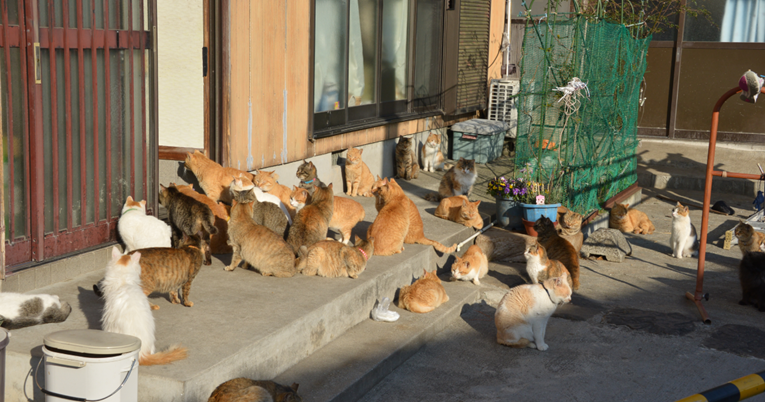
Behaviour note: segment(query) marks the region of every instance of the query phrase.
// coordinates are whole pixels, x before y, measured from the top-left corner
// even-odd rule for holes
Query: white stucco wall
[[[157,2],[157,23],[159,95],[159,145],[166,146],[204,148],[204,125],[203,105],[204,101],[202,67],[203,27],[203,0],[163,0]]]

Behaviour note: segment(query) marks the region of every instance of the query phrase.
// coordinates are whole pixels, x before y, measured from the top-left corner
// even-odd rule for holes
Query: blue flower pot
[[[516,200],[497,197],[496,200],[496,211],[498,223],[498,226],[510,230],[519,230],[523,228],[521,219],[523,214],[522,209],[522,204]]]
[[[540,205],[534,204],[522,204],[523,210],[523,218],[528,221],[532,222],[536,221],[543,216],[547,217],[553,222],[557,222],[557,208],[561,205],[559,202],[555,204],[544,204]]]

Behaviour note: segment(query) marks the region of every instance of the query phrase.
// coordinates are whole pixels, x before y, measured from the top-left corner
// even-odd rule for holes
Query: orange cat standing
[[[205,194],[216,202],[221,201],[227,203],[231,203],[231,197],[228,190],[232,177],[237,177],[241,174],[251,180],[253,179],[253,175],[231,167],[223,167],[217,163],[211,160],[199,151],[192,153],[188,152],[185,161],[185,167],[192,171],[196,177],[201,187]]]

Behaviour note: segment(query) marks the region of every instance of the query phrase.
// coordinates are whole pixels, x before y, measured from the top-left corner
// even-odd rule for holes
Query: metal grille
[[[458,61],[457,113],[463,113],[485,108],[487,96],[488,53],[489,45],[490,17],[490,0],[462,0],[460,8],[459,48]]]
[[[517,133],[517,106],[513,95],[517,95],[519,88],[519,81],[515,80],[492,80],[490,90],[488,112],[488,119],[507,122],[510,128],[506,137],[515,138]]]

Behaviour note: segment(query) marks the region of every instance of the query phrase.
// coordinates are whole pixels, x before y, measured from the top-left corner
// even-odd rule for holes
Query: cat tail
[[[423,196],[424,199],[430,201],[436,202],[440,202],[443,198],[438,192],[432,192]]]
[[[187,348],[174,345],[164,351],[148,355],[144,355],[140,357],[139,362],[140,366],[162,365],[185,359],[187,358]]]
[[[449,170],[453,167],[455,166],[455,164],[450,162],[445,162],[441,164],[442,170],[448,171]]]
[[[449,247],[445,246],[439,242],[422,237],[422,238],[415,240],[415,243],[420,244],[428,245],[432,245],[436,250],[442,253],[451,253],[455,251],[457,247],[456,243]]]
[[[218,228],[214,225],[215,219],[214,215],[211,214],[212,218],[213,219],[203,221],[204,230],[210,235],[214,235],[218,233]]]

